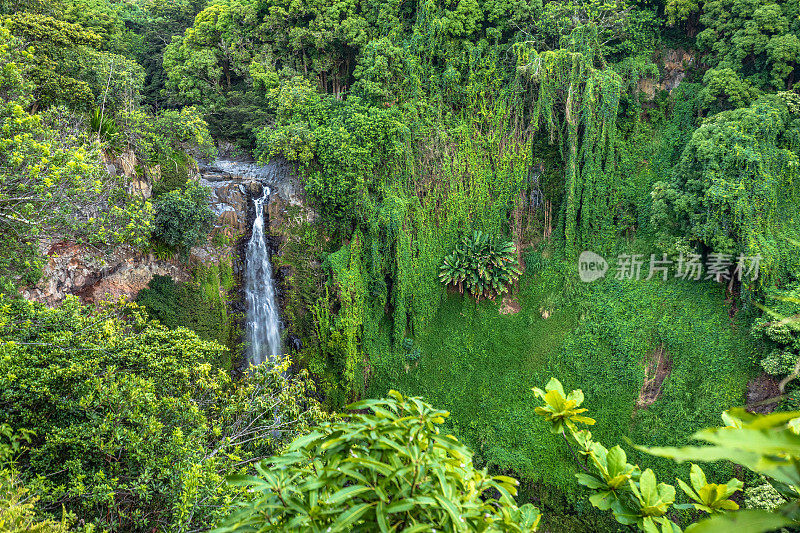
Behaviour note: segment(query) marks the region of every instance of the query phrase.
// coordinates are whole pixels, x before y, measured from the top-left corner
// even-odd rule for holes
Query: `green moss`
[[[236,353],[236,339],[233,317],[229,314],[226,296],[233,286],[234,280],[230,262],[223,261],[218,265],[208,266],[201,264],[196,267],[191,282],[175,282],[170,276],[154,276],[147,288],[142,290],[137,297],[137,302],[147,310],[148,314],[170,328],[185,327],[194,331],[203,339],[216,341],[231,348],[216,364],[222,368],[231,369],[233,364],[232,354]]]

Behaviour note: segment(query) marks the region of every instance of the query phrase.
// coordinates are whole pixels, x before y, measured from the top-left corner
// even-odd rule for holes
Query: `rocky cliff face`
[[[655,98],[657,90],[665,90],[670,92],[679,85],[686,75],[686,71],[694,64],[695,58],[689,51],[682,49],[667,49],[660,51],[655,59],[656,63],[660,66],[661,74],[658,80],[651,78],[645,78],[640,80],[638,86],[641,91],[645,93],[647,99],[651,100]]]
[[[75,295],[85,303],[96,303],[104,299],[124,297],[134,299],[140,290],[145,288],[154,275],[168,275],[179,281],[187,281],[190,277],[186,269],[177,262],[159,259],[126,246],[120,247],[109,253],[102,253],[92,248],[68,242],[59,241],[55,242],[42,243],[44,253],[48,258],[41,280],[35,285],[22,289],[21,293],[25,298],[52,305],[58,304],[68,295]]]
[[[286,161],[279,159],[274,160],[265,165],[259,165],[251,160],[241,159],[221,159],[200,167],[198,178],[199,182],[212,190],[211,201],[212,208],[217,216],[216,226],[218,230],[231,237],[245,234],[248,229],[248,198],[260,195],[263,186],[269,186],[272,192],[271,204],[278,200],[291,205],[302,205],[302,189],[290,166]]]
[[[212,235],[224,234],[226,244],[211,245],[212,237],[206,245],[192,248],[188,266],[174,258],[165,259],[124,245],[109,252],[67,241],[50,240],[40,243],[41,252],[48,258],[41,280],[35,285],[23,288],[20,292],[26,298],[55,306],[68,295],[74,295],[86,303],[95,303],[108,298],[126,297],[133,300],[155,275],[172,277],[175,281],[184,282],[191,280],[191,267],[195,264],[218,264],[223,261],[231,263],[236,277],[241,276],[243,267],[242,244],[247,242],[252,221],[252,196],[261,194],[264,184],[273,190],[268,212],[276,221],[283,221],[287,206],[303,206],[302,189],[287,162],[278,160],[261,167],[249,159],[223,159],[199,167],[194,179],[211,189],[211,206],[216,216],[215,225]],[[150,197],[152,181],[158,177],[158,168],[147,168],[147,177],[137,178],[135,170],[137,164],[133,152],[106,159],[107,170],[113,174],[124,174],[132,184],[132,192]],[[271,231],[268,237],[273,253],[280,254],[281,232]]]

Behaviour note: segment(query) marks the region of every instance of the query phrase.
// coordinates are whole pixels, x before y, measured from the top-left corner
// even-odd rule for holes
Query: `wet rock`
[[[260,198],[263,195],[264,187],[261,183],[255,180],[251,180],[244,183],[245,188],[250,195],[256,198]]]

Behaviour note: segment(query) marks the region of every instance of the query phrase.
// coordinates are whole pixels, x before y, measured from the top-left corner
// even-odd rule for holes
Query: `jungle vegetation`
[[[800,360],[800,6],[795,0],[0,0],[0,531],[430,531],[534,531],[762,531],[798,527]],[[236,313],[229,300],[238,283],[230,258],[210,267],[192,259],[192,248],[217,241],[207,191],[195,181],[198,161],[213,159],[225,143],[262,161],[288,160],[302,185],[303,199],[271,232],[282,241],[274,265],[284,272],[282,319],[297,348],[274,366],[243,371]],[[63,241],[90,247],[101,256],[124,246],[181,264],[189,282],[156,276],[134,301],[85,305],[70,297],[53,308],[21,298],[21,291],[40,281],[48,259],[43,244]],[[579,257],[589,250],[610,262],[605,278],[581,282]],[[125,172],[110,171],[109,161],[136,160]]]

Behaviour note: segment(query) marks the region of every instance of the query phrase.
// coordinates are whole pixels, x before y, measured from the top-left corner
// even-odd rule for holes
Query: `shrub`
[[[761,360],[760,364],[767,374],[778,376],[782,376],[791,373],[797,361],[798,356],[790,351],[786,350],[773,350],[768,356]]]
[[[449,255],[445,259],[440,269],[440,280],[447,285],[453,285],[463,293],[464,286],[477,298],[503,294],[508,291],[508,285],[519,277],[521,273],[516,256],[516,248],[513,243],[475,231],[471,236],[465,237],[460,245]]]
[[[147,310],[148,316],[155,319],[168,328],[186,327],[192,330],[202,339],[216,342],[234,349],[234,341],[233,324],[227,314],[227,302],[219,295],[228,291],[232,283],[222,278],[231,270],[227,264],[223,268],[198,266],[195,270],[192,282],[176,282],[169,276],[154,276],[146,288],[138,293],[136,302]],[[232,369],[231,353],[221,353],[221,359],[210,362],[221,368]]]
[[[35,496],[31,496],[26,488],[22,486],[12,477],[0,478],[0,530],[4,533],[65,533],[69,532],[70,520],[63,514],[59,522],[39,517],[36,512],[35,505],[38,500]]]
[[[767,295],[764,316],[755,319],[751,328],[751,335],[755,338],[763,341],[767,354],[759,363],[768,374],[782,376],[790,374],[794,368],[800,356],[800,320],[796,317],[800,316],[800,287],[796,283],[791,285],[787,289],[772,291]]]
[[[782,497],[780,493],[768,482],[764,479],[762,484],[745,489],[745,501],[744,499],[745,508],[752,509],[759,509],[769,511],[774,511],[786,503],[786,499]]]
[[[362,414],[351,414],[346,421],[325,424],[315,431],[294,441],[285,453],[259,463],[257,470],[261,477],[234,476],[229,479],[233,484],[251,486],[255,499],[243,503],[243,509],[216,533],[254,531],[430,531],[434,529],[444,531],[535,531],[540,518],[538,510],[530,503],[518,508],[513,498],[518,484],[515,479],[504,476],[491,477],[473,466],[471,452],[453,437],[441,435],[438,429],[449,413],[435,409],[418,398],[405,397],[391,390],[387,399],[362,401],[352,405],[350,409],[368,411]]]
[[[201,186],[193,181],[189,181],[184,188],[171,191],[155,199],[155,228],[154,235],[168,245],[178,249],[182,254],[187,255],[190,248],[200,242],[208,233],[212,227],[213,219],[213,213],[209,204],[209,189]]]
[[[209,364],[227,350],[220,345],[202,340],[185,328],[167,329],[142,317],[134,304],[93,309],[70,297],[58,308],[0,297],[0,425],[33,431],[30,444],[17,461],[20,481],[42,500],[36,509],[60,512],[63,504],[67,513],[95,525],[97,530],[134,532],[199,530],[218,519],[238,491],[223,484],[224,475],[240,472],[239,464],[268,457],[322,416],[315,401],[308,398],[315,390],[303,373],[287,377],[288,362],[271,367],[259,366],[234,383],[228,373]]]

